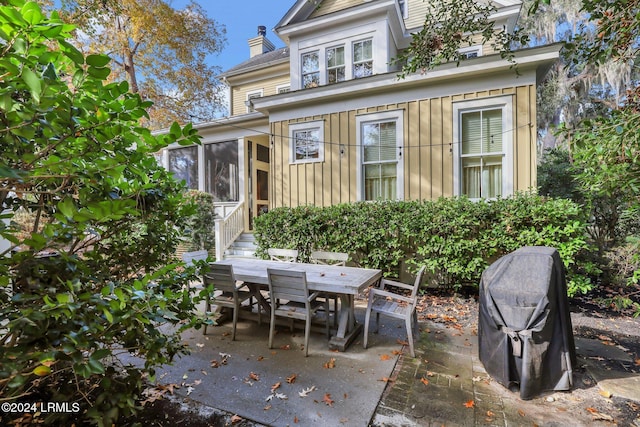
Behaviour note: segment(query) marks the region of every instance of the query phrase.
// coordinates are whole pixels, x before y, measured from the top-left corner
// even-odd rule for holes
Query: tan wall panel
[[[535,182],[535,129],[535,85],[531,85],[499,91],[487,91],[373,107],[356,111],[345,111],[318,117],[306,117],[294,121],[298,123],[324,119],[325,162],[301,164],[289,164],[288,122],[273,124],[276,139],[273,168],[274,174],[273,206],[294,206],[308,204],[324,206],[357,201],[359,192],[356,180],[359,165],[356,164],[357,154],[361,148],[356,138],[356,115],[398,109],[404,110],[404,142],[403,155],[405,199],[436,199],[440,196],[453,196],[453,160],[452,145],[460,141],[453,141],[453,101],[486,97],[514,93],[514,124],[510,131],[514,132],[514,190],[528,190]],[[341,145],[345,153],[340,155]]]
[[[287,85],[291,83],[289,77],[279,77],[277,78],[273,78],[249,84],[234,86],[232,89],[232,109],[231,114],[235,116],[236,115],[247,114],[247,108],[245,104],[247,93],[263,90],[263,96],[275,95],[277,92],[277,87],[283,85]]]
[[[312,18],[324,15],[358,5],[362,4],[365,0],[324,0],[320,5],[310,16]]]

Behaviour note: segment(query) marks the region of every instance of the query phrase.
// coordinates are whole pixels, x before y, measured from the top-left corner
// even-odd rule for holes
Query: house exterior
[[[197,126],[203,138],[202,146],[169,148],[164,154],[164,164],[191,187],[215,194],[224,219],[218,222],[221,250],[242,231],[251,231],[252,218],[270,209],[282,206],[316,205],[323,206],[356,201],[387,199],[427,199],[465,194],[471,198],[488,198],[508,195],[536,186],[536,87],[558,56],[556,45],[517,51],[518,72],[487,45],[468,46],[464,51],[470,59],[399,79],[393,58],[410,44],[411,34],[422,25],[426,11],[424,0],[297,0],[272,30],[287,46],[277,50],[267,38],[265,27],[259,27],[257,36],[249,40],[250,58],[220,75],[229,88],[230,117]],[[496,28],[513,29],[522,3],[515,0],[493,0],[498,9],[494,17]]]

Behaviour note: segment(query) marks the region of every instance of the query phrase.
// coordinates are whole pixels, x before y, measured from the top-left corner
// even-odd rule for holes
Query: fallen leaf
[[[203,348],[204,346],[204,344],[202,343],[198,343],[195,345],[199,348]]]
[[[606,398],[610,398],[612,397],[612,393],[610,391],[602,389],[600,389],[599,392],[600,395]]]
[[[316,390],[316,386],[312,386],[305,389],[304,389],[298,393],[301,398],[307,397],[309,394],[315,390]]]
[[[253,372],[251,372],[249,376],[249,378],[255,381],[259,381],[259,375]]]
[[[294,384],[297,378],[297,374],[293,374],[286,378],[286,382],[289,384]]]
[[[524,417],[526,416],[524,415],[526,415],[524,411],[520,410],[518,410],[518,412],[519,416]]]
[[[634,362],[636,366],[640,366],[640,358],[636,358]]]
[[[290,345],[288,344],[286,345],[284,345],[279,348],[282,350],[290,350]]]
[[[259,356],[257,359],[257,361],[262,361],[264,360],[264,356]]]
[[[322,366],[327,369],[332,369],[335,367],[335,363],[336,359],[334,358],[332,358]]]
[[[299,421],[298,417],[296,416],[294,416],[294,422],[296,425]]]
[[[409,344],[408,341],[404,341],[399,339],[397,339],[397,343],[404,346]]]
[[[193,392],[194,388],[190,386],[188,386],[187,389],[187,396],[188,396]]]
[[[391,382],[394,380],[392,380],[388,377],[383,377],[378,381],[387,382]]]
[[[425,385],[428,385],[429,384],[429,380],[423,377],[422,377],[420,381]]]
[[[272,393],[279,388],[280,388],[281,384],[281,382],[278,382],[273,385],[272,385],[271,389]]]
[[[267,405],[262,409],[265,411],[267,411],[271,409],[273,407],[271,406],[273,405],[269,404]]]
[[[387,354],[383,354],[380,356],[380,360],[382,361],[386,361],[392,359],[390,358],[392,357]]]
[[[393,350],[392,353],[394,355],[398,355],[402,354],[402,351],[400,350]]]
[[[240,422],[243,421],[243,418],[237,415],[233,415],[231,418],[232,425]]]
[[[486,416],[489,417],[494,417],[495,415],[492,411],[488,410],[486,413]]]
[[[467,408],[473,408],[475,407],[475,403],[474,400],[470,400],[466,402],[465,401],[464,406]]]
[[[334,400],[331,399],[331,395],[328,393],[326,393],[323,398],[323,402],[328,406],[333,406]]]
[[[288,398],[288,396],[282,393],[275,393],[275,397],[282,400],[287,400]]]

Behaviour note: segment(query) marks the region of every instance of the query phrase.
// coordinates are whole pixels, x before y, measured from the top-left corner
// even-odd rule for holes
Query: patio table
[[[306,273],[309,290],[337,294],[340,299],[340,307],[337,332],[331,338],[329,342],[329,349],[344,351],[357,336],[362,328],[362,324],[357,323],[355,319],[355,296],[370,286],[378,282],[382,276],[381,270],[339,266],[331,266],[303,263],[293,263],[264,260],[235,258],[218,261],[215,263],[232,265],[236,279],[268,289],[268,281],[267,268],[286,269],[301,271]],[[262,301],[263,306],[266,301]]]

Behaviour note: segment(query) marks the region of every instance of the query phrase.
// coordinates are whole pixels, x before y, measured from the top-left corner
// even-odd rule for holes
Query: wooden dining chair
[[[323,305],[326,313],[328,313],[328,302],[325,298],[324,303],[316,299],[318,296],[318,292],[309,293],[305,272],[301,271],[272,269],[268,268],[268,278],[270,298],[272,302],[270,322],[269,341],[269,348],[273,348],[273,341],[275,329],[276,316],[291,319],[292,323],[295,319],[305,320],[305,339],[304,344],[305,356],[308,356],[310,330],[312,317]],[[327,340],[329,337],[329,321],[325,318],[326,332]]]
[[[269,256],[271,260],[282,262],[297,262],[298,256],[298,250],[294,249],[269,248],[267,251]]]
[[[213,285],[215,291],[221,291],[221,294],[214,295],[214,303],[219,306],[232,309],[232,340],[235,340],[237,323],[240,306],[245,301],[252,298],[255,293],[247,288],[245,291],[246,284],[235,279],[232,265],[226,265],[211,263],[208,271],[204,276],[204,283],[205,287]],[[207,294],[206,303],[206,314],[210,313],[211,309],[211,298]],[[260,307],[258,307],[258,322],[261,323],[261,314]],[[207,324],[205,324],[203,333],[206,334],[207,328]]]
[[[348,253],[338,252],[323,251],[313,250],[310,259],[312,263],[317,264],[333,266],[345,266],[349,256]],[[333,314],[334,322],[334,327],[337,326],[338,308],[338,299],[337,295],[328,293],[321,293],[321,297],[326,298],[331,301],[333,301],[333,308],[331,312]]]
[[[380,281],[379,287],[370,289],[365,318],[363,347],[367,349],[370,316],[373,311],[376,315],[376,327],[375,334],[379,329],[379,320],[380,314],[405,320],[411,357],[415,357],[412,329],[417,325],[417,315],[416,311],[417,295],[425,268],[424,265],[419,271],[416,277],[413,285],[406,284],[386,279]]]

